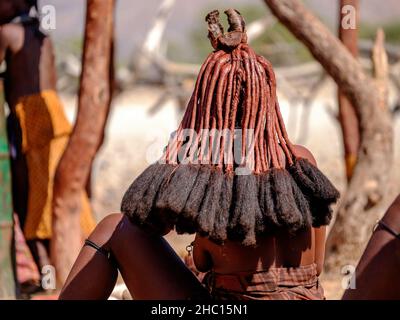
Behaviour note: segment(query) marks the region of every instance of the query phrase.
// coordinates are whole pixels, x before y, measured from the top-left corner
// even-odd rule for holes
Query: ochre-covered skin
[[[211,43],[215,50],[207,57],[200,70],[193,93],[178,129],[170,140],[160,161],[147,168],[133,183],[123,198],[121,210],[136,223],[147,226],[160,232],[175,227],[178,233],[198,233],[220,244],[228,239],[241,241],[244,245],[254,245],[258,235],[269,234],[281,229],[294,233],[304,228],[329,224],[331,217],[330,205],[338,199],[339,193],[324,175],[307,160],[301,157],[289,139],[280,110],[276,92],[276,79],[271,63],[263,57],[256,54],[248,44],[244,20],[236,10],[230,8],[226,12],[230,26],[226,34],[219,22],[219,11],[212,11],[206,18]],[[233,141],[234,134],[239,129],[241,134],[239,156],[237,150],[238,140]]]

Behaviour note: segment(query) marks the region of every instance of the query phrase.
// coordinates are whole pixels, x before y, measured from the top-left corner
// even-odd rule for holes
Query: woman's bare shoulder
[[[3,47],[4,46],[5,46],[13,52],[16,52],[22,49],[24,40],[24,29],[21,25],[17,24],[13,24],[9,23],[11,24],[7,24],[0,26],[0,41]]]
[[[310,150],[305,147],[301,145],[295,145],[294,147],[297,153],[297,155],[301,157],[306,159],[314,165],[317,166],[316,160],[315,159],[313,155]]]

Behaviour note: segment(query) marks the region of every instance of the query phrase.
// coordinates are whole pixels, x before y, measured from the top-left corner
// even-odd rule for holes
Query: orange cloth
[[[357,155],[353,154],[349,154],[345,156],[346,170],[346,175],[348,180],[352,177],[355,165],[356,165],[357,159]]]
[[[47,90],[37,94],[31,95],[20,98],[16,106],[16,111],[20,124],[22,132],[22,149],[26,156],[29,182],[28,210],[25,224],[24,233],[27,240],[34,239],[49,239],[52,235],[52,202],[54,175],[59,161],[66,147],[72,128],[66,117],[61,103],[57,93],[51,90]],[[92,231],[95,225],[87,195],[83,192],[82,197],[81,224],[85,237]]]

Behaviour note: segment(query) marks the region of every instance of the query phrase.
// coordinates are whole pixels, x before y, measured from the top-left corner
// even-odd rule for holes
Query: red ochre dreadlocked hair
[[[270,62],[257,54],[248,46],[244,20],[238,11],[229,8],[226,13],[230,27],[225,34],[219,19],[219,12],[215,10],[207,15],[209,38],[215,51],[211,53],[201,67],[193,93],[179,127],[171,139],[160,161],[149,166],[132,184],[123,197],[121,209],[133,222],[161,233],[174,227],[178,233],[198,233],[222,244],[227,239],[240,241],[245,245],[255,245],[257,237],[283,229],[293,233],[304,228],[329,224],[332,214],[330,205],[338,200],[339,193],[326,177],[306,159],[299,158],[294,147],[288,137],[277,100],[275,75]]]

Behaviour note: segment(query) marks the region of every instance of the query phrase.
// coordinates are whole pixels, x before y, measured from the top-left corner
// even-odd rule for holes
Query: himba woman
[[[216,10],[207,15],[209,37],[214,50],[201,67],[193,93],[179,127],[168,143],[161,159],[147,168],[132,184],[123,197],[121,208],[122,214],[111,214],[101,221],[86,242],[72,269],[60,295],[60,299],[106,299],[112,291],[119,269],[134,299],[324,299],[324,294],[318,279],[324,262],[325,229],[331,218],[330,205],[338,199],[339,193],[323,174],[318,170],[313,156],[306,148],[290,143],[282,118],[276,94],[276,79],[270,62],[253,51],[248,45],[244,21],[238,11],[229,8],[226,12],[230,27],[225,34]],[[196,268],[206,274],[202,283],[197,279],[163,238],[174,228],[178,234],[196,233],[193,245],[193,257]]]

